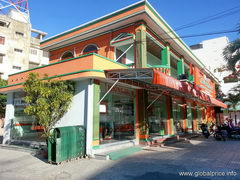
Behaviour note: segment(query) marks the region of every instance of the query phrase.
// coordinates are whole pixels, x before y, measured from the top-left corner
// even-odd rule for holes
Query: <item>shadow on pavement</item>
[[[207,179],[218,178],[217,176],[213,177],[209,176],[196,177],[192,176],[181,176],[180,173],[183,172],[191,172],[195,173],[200,172],[228,172],[233,171],[237,173],[237,176],[227,177],[223,178],[237,179],[239,178],[240,170],[236,165],[237,164],[232,164],[232,161],[240,162],[240,156],[239,151],[232,151],[233,154],[229,154],[229,150],[232,149],[240,148],[239,144],[235,141],[229,141],[228,143],[216,141],[213,138],[207,139],[198,138],[193,140],[170,144],[163,147],[153,147],[153,149],[160,149],[155,151],[150,148],[148,150],[140,152],[127,158],[121,160],[115,161],[114,165],[101,170],[92,175],[89,179],[95,180],[109,180],[107,179],[116,180],[120,179],[133,180],[154,180],[165,179],[170,180],[187,179]]]

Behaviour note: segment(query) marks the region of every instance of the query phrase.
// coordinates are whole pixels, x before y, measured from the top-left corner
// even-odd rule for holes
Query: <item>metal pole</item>
[[[118,78],[110,88],[99,101],[97,104],[99,105],[101,102],[108,94],[118,82],[119,80]]]
[[[125,51],[115,60],[117,61],[130,49],[133,45],[133,44],[129,46],[126,51]]]
[[[151,102],[147,108],[148,110],[149,108],[150,107],[151,107],[156,100],[161,96],[163,96],[161,95],[165,92],[164,91],[158,96],[157,97],[157,98]]]

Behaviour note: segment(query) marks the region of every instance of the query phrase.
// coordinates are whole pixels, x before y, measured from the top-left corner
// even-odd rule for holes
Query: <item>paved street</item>
[[[80,160],[58,166],[45,163],[44,161],[32,155],[28,152],[24,152],[0,148],[0,179],[19,179],[17,180],[26,179],[68,179],[94,179],[92,180],[123,179],[129,180],[134,179],[138,180],[145,179],[153,180],[166,179],[200,179],[240,179],[240,141],[233,141],[219,142],[212,139],[206,140],[202,138],[194,139],[189,142],[184,142],[172,144],[164,147],[155,147],[147,148],[144,150],[124,159],[116,161],[110,161],[93,159],[87,160],[89,159]],[[186,173],[194,173],[190,176],[180,176],[179,172]],[[207,172],[209,176],[205,176]]]

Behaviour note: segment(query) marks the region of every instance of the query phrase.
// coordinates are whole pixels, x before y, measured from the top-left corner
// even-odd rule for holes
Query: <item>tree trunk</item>
[[[235,110],[235,126],[237,126],[237,112]]]

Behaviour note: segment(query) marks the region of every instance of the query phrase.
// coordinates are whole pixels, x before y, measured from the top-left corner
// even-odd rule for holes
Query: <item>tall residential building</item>
[[[43,65],[48,64],[48,53],[43,51],[39,49],[40,42],[46,33],[33,29],[31,23],[29,23],[28,18],[25,14],[14,9],[10,9],[10,11],[6,14],[0,14],[0,74],[1,78],[6,79],[8,78],[8,75],[39,66]]]
[[[226,62],[223,57],[223,52],[224,48],[228,45],[229,41],[229,39],[225,36],[217,38],[211,39],[210,39],[202,41],[201,43],[190,46],[190,47],[195,54],[205,65],[219,80],[220,82],[221,88],[224,94],[227,94],[230,89],[236,85],[236,82],[230,82],[226,84],[223,79],[225,77],[232,73],[226,69]]]

